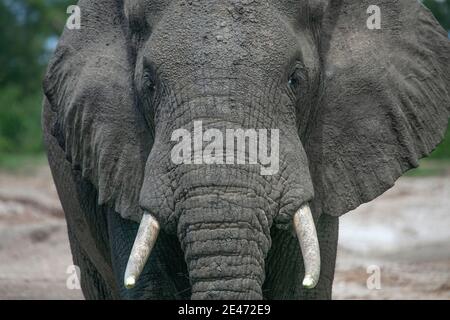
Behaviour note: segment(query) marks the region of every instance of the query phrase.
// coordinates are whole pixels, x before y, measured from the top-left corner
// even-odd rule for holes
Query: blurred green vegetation
[[[42,102],[41,82],[49,58],[56,45],[57,39],[63,28],[68,16],[66,10],[69,5],[76,4],[76,0],[0,0],[0,163],[0,167],[9,168],[23,165],[27,158],[42,159],[43,148],[40,126],[41,100]],[[450,31],[450,0],[423,0],[424,4],[431,9],[444,28]],[[432,155],[431,159],[450,159],[450,131],[448,131],[445,140]]]
[[[445,29],[450,31],[450,0],[422,0],[423,4],[431,10],[436,18],[444,28]]]
[[[40,125],[41,101],[42,101],[41,82],[48,60],[67,19],[66,8],[75,1],[65,0],[0,0],[0,154],[0,165],[21,161],[14,161],[27,155],[32,156],[42,154],[43,148]]]
[[[0,172],[7,172],[17,174],[22,174],[33,173],[37,167],[44,165],[48,162],[46,156],[43,152],[35,153],[25,153],[10,153],[0,156]]]

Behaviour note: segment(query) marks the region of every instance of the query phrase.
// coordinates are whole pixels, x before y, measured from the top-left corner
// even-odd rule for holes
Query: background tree
[[[41,82],[48,59],[67,18],[66,9],[73,1],[63,0],[0,0],[0,136],[0,155],[10,152],[17,153],[21,152],[32,153],[41,152],[42,146],[40,130],[41,88]]]

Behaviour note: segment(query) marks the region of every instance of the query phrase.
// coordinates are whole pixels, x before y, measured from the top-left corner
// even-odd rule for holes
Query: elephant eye
[[[299,80],[295,75],[291,75],[288,82],[289,86],[293,89],[294,89],[298,86],[299,82]]]
[[[156,80],[152,74],[153,73],[146,71],[148,72],[145,72],[143,77],[144,87],[147,92],[145,92],[149,95],[153,95],[156,91]]]
[[[288,81],[288,85],[290,90],[293,95],[297,96],[301,94],[302,92],[302,88],[306,87],[307,83],[307,73],[306,69],[303,64],[299,63],[297,63],[297,64],[289,76]]]
[[[143,75],[142,82],[142,93],[149,107],[154,107],[158,103],[158,99],[160,88],[161,90],[159,80],[153,68],[145,68]]]
[[[145,63],[144,69],[142,75],[141,90],[140,88],[142,107],[142,112],[150,125],[153,121],[154,114],[160,99],[160,91],[161,87],[153,65]]]

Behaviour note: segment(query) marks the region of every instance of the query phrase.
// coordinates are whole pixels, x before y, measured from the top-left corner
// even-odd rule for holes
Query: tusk
[[[129,258],[124,277],[124,284],[127,289],[130,289],[134,287],[149,257],[158,235],[160,227],[156,219],[150,213],[144,213],[144,214],[141,220],[137,235]]]
[[[309,205],[305,204],[297,211],[293,218],[294,226],[299,242],[304,261],[305,271],[305,276],[303,282],[303,287],[310,289],[314,288],[318,282],[320,274],[320,250],[315,225]]]

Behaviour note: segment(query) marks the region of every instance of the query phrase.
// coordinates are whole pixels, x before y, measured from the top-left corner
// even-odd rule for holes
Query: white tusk
[[[138,231],[127,265],[124,277],[124,284],[127,289],[130,289],[134,287],[148,259],[156,241],[160,228],[159,224],[155,218],[149,213],[144,213],[143,217],[142,217]]]
[[[309,205],[305,204],[295,213],[293,220],[294,226],[299,242],[304,261],[305,271],[305,276],[303,282],[303,287],[310,289],[314,288],[318,283],[320,275],[320,250],[315,225]]]

